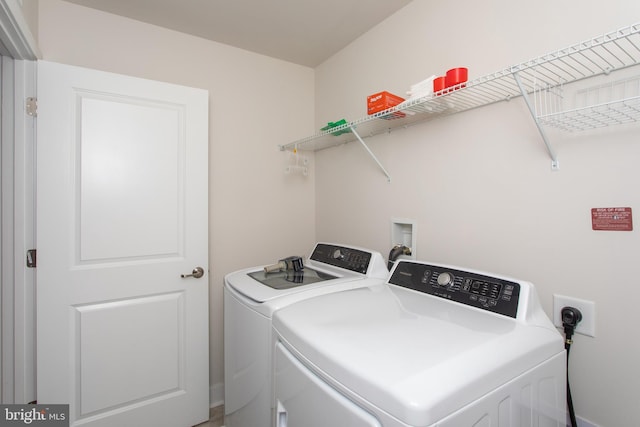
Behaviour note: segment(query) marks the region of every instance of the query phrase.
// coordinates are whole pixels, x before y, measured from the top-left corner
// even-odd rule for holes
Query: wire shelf
[[[368,137],[438,118],[521,96],[539,91],[541,87],[546,91],[556,90],[570,83],[634,66],[640,64],[640,23],[638,23],[547,54],[533,59],[422,98],[412,99],[389,109],[304,138],[281,146],[282,150],[318,150],[357,140],[351,129],[356,129],[361,137]],[[612,123],[616,123],[628,114],[637,117],[638,100],[634,98],[598,106],[593,114],[604,116],[607,110],[614,111]],[[547,124],[566,123],[559,126],[570,129],[573,121],[583,121],[584,111],[569,111],[561,120],[559,114],[556,118],[546,117],[540,120]],[[514,75],[519,76],[523,89],[519,87]],[[336,136],[339,131],[348,131]]]
[[[539,122],[569,132],[590,130],[608,126],[624,124],[640,121],[640,76],[615,81],[577,91],[574,96],[572,106],[564,105],[569,102],[562,88],[544,89],[535,92],[536,106],[536,112]]]

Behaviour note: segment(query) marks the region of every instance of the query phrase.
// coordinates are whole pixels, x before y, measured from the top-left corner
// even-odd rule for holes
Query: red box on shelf
[[[390,93],[385,91],[374,94],[367,96],[367,114],[370,115],[387,109],[399,104],[406,99]],[[404,116],[404,113],[398,113],[401,114]]]

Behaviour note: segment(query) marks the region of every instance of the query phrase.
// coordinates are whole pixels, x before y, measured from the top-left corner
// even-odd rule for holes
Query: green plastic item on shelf
[[[345,119],[342,119],[336,122],[328,122],[327,126],[321,128],[321,131],[326,131],[336,127],[342,126],[348,123],[346,121]],[[351,128],[347,128],[334,132],[332,132],[331,135],[336,136],[342,135],[342,134],[351,132]]]

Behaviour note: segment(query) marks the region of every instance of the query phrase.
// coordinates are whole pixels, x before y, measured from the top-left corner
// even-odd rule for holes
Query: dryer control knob
[[[438,275],[437,280],[438,285],[443,286],[447,286],[452,285],[454,281],[454,277],[452,274],[447,272],[443,272]]]

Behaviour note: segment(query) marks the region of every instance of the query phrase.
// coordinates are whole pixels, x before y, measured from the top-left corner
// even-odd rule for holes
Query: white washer
[[[381,253],[356,247],[324,243],[318,243],[305,263],[304,271],[298,272],[287,271],[265,274],[263,267],[250,268],[231,273],[225,277],[224,300],[225,416],[225,427],[266,427],[271,425],[273,419],[272,404],[272,358],[273,352],[271,319],[275,311],[292,303],[327,293],[384,283],[389,273]]]
[[[566,357],[562,337],[541,309],[533,284],[482,272],[412,261],[399,261],[392,271],[387,284],[326,295],[294,304],[275,313],[273,320],[275,347],[274,401],[277,427],[374,427],[452,427],[475,426],[491,427],[546,426],[566,426]]]

